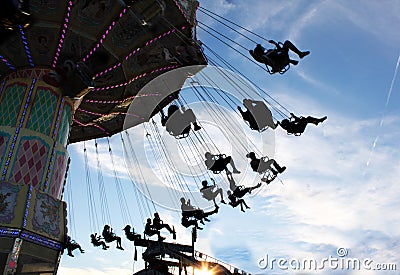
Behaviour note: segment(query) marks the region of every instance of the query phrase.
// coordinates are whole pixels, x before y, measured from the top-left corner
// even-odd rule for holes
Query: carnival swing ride
[[[70,160],[67,148],[69,144],[83,142],[86,177],[91,242],[96,248],[107,250],[113,242],[122,251],[121,237],[113,232],[98,149],[98,143],[106,144],[114,176],[126,238],[136,246],[146,248],[142,255],[146,268],[136,274],[172,274],[204,269],[211,270],[213,274],[245,274],[245,272],[193,249],[197,236],[213,215],[217,215],[220,207],[238,207],[244,212],[249,207],[244,199],[245,195],[275,180],[287,169],[250,142],[250,149],[241,139],[229,116],[216,106],[220,102],[240,119],[243,126],[258,134],[271,134],[279,126],[289,134],[300,135],[309,123],[317,125],[327,118],[297,117],[245,75],[234,67],[209,46],[197,39],[197,28],[270,74],[283,74],[299,62],[289,58],[289,50],[302,58],[310,54],[299,50],[289,41],[281,43],[266,39],[213,12],[202,7],[194,0],[70,0],[24,1],[2,0],[0,6],[0,172],[0,274],[56,274],[63,250],[67,250],[70,257],[76,249],[85,252],[73,239],[74,223],[67,224],[67,219],[73,212],[71,195],[66,191]],[[182,244],[167,241],[160,231],[168,231],[176,240],[176,227],[162,222],[147,179],[141,169],[140,153],[130,135],[140,127],[145,130],[146,143],[163,181],[170,182],[162,199],[172,202],[170,208],[178,209],[182,226],[191,229],[192,244]],[[239,186],[235,179],[240,172],[235,158],[220,150],[207,124],[202,124],[188,104],[193,99],[200,103],[199,110],[207,110],[208,116],[216,119],[216,124],[226,124],[227,134],[236,137],[236,148],[245,162],[249,159],[251,168],[259,179],[259,183],[253,186]],[[147,221],[142,234],[131,227],[132,219],[110,141],[112,135],[119,135],[143,224]],[[101,209],[97,209],[90,174],[87,144],[88,140],[95,140],[96,163]],[[246,46],[196,19],[196,12],[200,12],[215,22],[244,37],[247,42]],[[166,143],[171,143],[187,163],[194,159],[198,168],[188,165],[186,177],[167,170],[178,165]],[[259,43],[263,40],[273,45],[274,49],[266,50]],[[68,196],[69,206],[62,200]],[[96,212],[101,212],[101,224]],[[198,192],[192,190],[189,181]]]

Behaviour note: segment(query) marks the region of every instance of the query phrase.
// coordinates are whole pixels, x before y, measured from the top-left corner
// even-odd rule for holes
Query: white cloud
[[[267,252],[274,256],[303,257],[326,257],[334,254],[337,247],[345,247],[351,249],[351,255],[362,257],[373,257],[378,260],[394,261],[400,254],[398,248],[392,246],[393,241],[400,237],[399,191],[400,187],[397,183],[398,172],[400,168],[398,139],[400,118],[396,116],[385,117],[385,122],[381,127],[379,119],[359,120],[340,115],[328,110],[329,114],[328,120],[318,126],[310,125],[301,137],[287,136],[281,128],[275,130],[277,137],[277,161],[289,167],[280,177],[284,184],[282,186],[277,180],[257,194],[245,199],[252,208],[243,214],[238,208],[222,207],[220,211],[199,235],[197,249],[211,255],[222,258],[250,272],[259,272],[255,262]],[[179,240],[190,244],[190,231],[180,226],[179,213],[172,213],[162,210],[158,210],[167,223],[176,225]],[[303,97],[301,104],[297,106],[303,115],[307,115],[307,107],[317,114],[324,114],[324,110],[313,100]],[[371,154],[372,142],[377,135],[381,137],[372,155],[370,165],[365,165]],[[295,99],[280,93],[280,101],[295,106]],[[146,176],[147,180],[154,171],[149,171]],[[94,270],[87,270],[89,275]],[[380,256],[376,250],[386,257]],[[239,253],[235,259],[235,252]]]
[[[397,29],[394,25],[400,21],[400,14],[399,1],[387,1],[383,2],[377,1],[371,1],[367,2],[361,1],[356,1],[357,9],[349,9],[347,1],[343,1],[337,9],[345,14],[348,20],[365,31],[371,33],[383,42],[394,45],[398,45],[400,41],[400,36]]]
[[[249,251],[240,255],[247,255],[247,262],[235,261],[240,267],[253,269],[255,261],[267,251],[278,255],[327,257],[329,252],[334,255],[336,247],[352,248],[352,252],[366,257],[370,255],[377,257],[372,251],[378,245],[386,255],[392,258],[400,253],[390,246],[391,241],[400,235],[399,226],[400,216],[396,210],[399,206],[398,199],[400,187],[396,184],[400,163],[397,157],[398,152],[398,134],[399,116],[385,117],[385,123],[380,126],[380,119],[359,120],[340,115],[330,110],[325,110],[313,100],[303,95],[301,104],[297,106],[302,115],[307,115],[307,109],[313,109],[312,115],[321,116],[328,112],[329,116],[328,120],[318,126],[310,125],[301,137],[287,136],[280,127],[275,131],[277,135],[277,160],[288,167],[287,171],[280,177],[285,185],[275,182],[256,195],[245,200],[253,207],[244,214],[238,209],[222,207],[220,213],[215,217],[209,229],[199,233],[199,250],[203,247],[208,253],[217,257],[222,256],[231,259],[231,255],[223,249],[242,245]],[[288,105],[297,105],[296,99],[281,93],[278,99]],[[365,235],[373,231],[372,236],[383,235],[382,240],[371,243],[365,243]],[[371,152],[372,142],[377,134],[381,137],[375,151]],[[366,163],[372,152],[371,164],[367,168]],[[252,181],[244,183],[250,185]]]
[[[346,25],[349,29],[354,27],[361,28],[364,32],[372,34],[378,39],[393,46],[398,45],[400,39],[400,35],[398,34],[395,22],[400,22],[400,10],[398,1],[370,1],[366,2],[357,0],[350,3],[347,1],[322,1],[311,3],[307,9],[296,17],[296,22],[290,25],[290,29],[288,33],[290,38],[296,40],[305,32],[307,28],[311,28],[328,22],[333,25],[351,23]],[[302,3],[303,6],[309,0]]]

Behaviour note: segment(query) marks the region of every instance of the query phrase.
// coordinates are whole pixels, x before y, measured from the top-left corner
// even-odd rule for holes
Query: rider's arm
[[[162,126],[165,126],[168,119],[168,117],[166,117],[163,111],[164,110],[160,110],[161,118],[161,122]]]
[[[272,40],[268,40],[268,42],[278,47],[278,43],[276,41]]]
[[[298,120],[300,118],[298,117],[293,113],[290,113],[291,117],[295,120]]]
[[[215,185],[215,181],[212,177],[211,180],[213,184],[209,186],[208,187],[208,188],[216,186]]]

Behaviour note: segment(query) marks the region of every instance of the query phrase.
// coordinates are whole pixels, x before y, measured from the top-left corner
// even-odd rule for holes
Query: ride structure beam
[[[225,266],[226,264],[214,258],[208,256],[203,259],[204,254],[194,250],[194,246],[171,243],[160,241],[155,241],[147,239],[138,239],[134,241],[134,245],[148,248],[142,255],[144,261],[148,263],[151,270],[153,265],[156,270],[164,272],[170,267],[191,267],[199,269],[206,267],[213,270],[213,274],[218,275],[229,275],[248,274],[246,273],[239,273],[239,269],[229,266]],[[148,274],[141,271],[135,275]],[[166,254],[171,258],[164,259]],[[172,261],[173,258],[176,261]]]

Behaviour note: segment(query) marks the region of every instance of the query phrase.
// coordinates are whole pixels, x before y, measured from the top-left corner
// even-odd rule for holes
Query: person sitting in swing
[[[160,230],[158,230],[153,227],[151,218],[148,218],[145,227],[144,234],[150,237],[154,235],[157,235],[159,241],[163,241],[165,238],[166,237],[162,237],[160,233]]]
[[[214,203],[214,205],[218,205],[217,204],[215,200],[218,195],[220,195],[221,200],[220,201],[221,203],[226,204],[226,203],[223,198],[223,192],[222,188],[217,188],[214,192],[214,190],[216,187],[216,185],[214,179],[211,179],[213,183],[212,185],[208,185],[208,184],[207,180],[203,180],[202,183],[202,187],[199,191],[203,194],[201,195],[208,200],[212,200]]]
[[[122,230],[124,230],[126,236],[128,240],[133,241],[140,239],[141,239],[141,235],[136,233],[135,232],[134,228],[133,227],[131,232],[131,227],[130,225],[126,225]]]
[[[121,238],[114,233],[113,232],[112,227],[111,229],[109,225],[105,225],[103,229],[102,235],[105,241],[108,243],[115,241],[117,241],[117,249],[124,250],[122,247],[121,242]]]
[[[261,180],[265,182],[270,183],[278,174],[279,173],[283,173],[286,169],[286,167],[282,167],[273,159],[268,159],[268,157],[257,158],[254,152],[249,152],[246,156],[246,157],[251,159],[250,161],[250,165],[253,171],[257,172],[261,174],[269,172],[269,171],[272,172],[273,177],[263,177]]]
[[[209,222],[210,221],[207,217],[213,214],[218,213],[219,208],[216,204],[214,211],[205,212],[201,209],[192,206],[189,199],[186,201],[184,197],[180,198],[181,204],[182,216],[184,216],[188,218],[192,217],[200,221],[200,223],[204,224],[204,220],[205,221]]]
[[[227,165],[230,164],[233,170],[233,173],[240,173],[240,172],[236,167],[234,162],[231,156],[227,156],[223,154],[214,155],[209,152],[205,152],[205,158],[206,158],[205,162],[207,169],[212,171],[214,173],[218,173],[224,170],[228,172]]]
[[[205,217],[204,216],[204,211],[195,207],[191,205],[190,200],[190,199],[187,200],[183,197],[181,197],[180,202],[181,200],[181,205],[182,215],[188,217],[195,217],[193,218],[200,220],[204,225],[203,219],[207,221],[211,221]]]
[[[253,190],[258,188],[261,187],[261,183],[259,183],[256,185],[252,187],[244,187],[243,185],[239,186],[236,185],[236,182],[235,182],[231,173],[227,173],[227,177],[230,185],[230,190],[231,190],[233,195],[238,198],[241,198],[248,193],[249,193],[250,195]]]
[[[266,127],[270,127],[270,128],[274,129],[279,125],[273,121],[272,113],[271,112],[264,102],[248,99],[243,99],[243,105],[248,110],[244,111],[238,105],[238,109],[241,114],[242,118],[249,123],[249,125],[252,130],[261,131]]]
[[[307,117],[301,117],[303,116],[298,117],[291,113],[291,118],[289,119],[285,119],[278,123],[283,129],[287,131],[288,134],[300,135],[305,132],[306,126],[310,123],[316,125],[323,122],[327,119],[327,115],[321,118],[317,118],[309,116]]]
[[[74,256],[72,253],[75,249],[79,249],[81,253],[84,253],[84,251],[78,243],[74,240],[72,240],[70,236],[67,236],[66,239],[66,241],[64,245],[64,249],[67,249],[68,253],[67,255],[71,257],[75,257]]]
[[[203,210],[196,208],[192,206],[189,199],[188,198],[187,202],[183,196],[180,200],[181,202],[181,207],[182,213],[181,224],[185,227],[194,226],[198,229],[200,230],[204,229],[200,227],[199,228],[198,221],[200,221],[200,223],[204,224],[204,220],[206,221],[210,221],[207,217],[207,216],[212,214],[211,212],[206,214]]]
[[[231,191],[227,191],[228,197],[229,201],[230,199],[229,205],[230,205],[234,208],[240,205],[240,207],[242,212],[246,212],[245,211],[243,207],[244,206],[247,208],[245,209],[250,209],[250,208],[243,199],[239,199],[235,196],[233,194]]]
[[[170,105],[168,109],[168,116],[166,116],[162,110],[160,111],[161,115],[161,120],[162,126],[165,126],[167,131],[172,135],[176,137],[182,135],[186,135],[190,133],[192,123],[194,127],[194,131],[197,131],[201,129],[197,122],[195,115],[191,109],[186,110],[183,106],[181,111],[177,105]]]
[[[198,223],[197,219],[188,219],[191,217],[184,215],[182,215],[181,222],[182,226],[183,226],[187,228],[191,226],[195,226],[196,229],[202,230],[203,228],[198,225]]]
[[[109,248],[104,241],[101,241],[101,237],[96,234],[98,233],[95,233],[90,235],[91,239],[91,242],[95,247],[102,246],[103,251],[104,250],[108,250],[106,249]]]
[[[164,228],[168,230],[171,233],[169,234],[173,234],[173,239],[176,239],[176,234],[175,230],[170,227],[169,225],[164,223],[160,218],[158,212],[154,213],[153,224],[153,228],[160,230]]]
[[[268,67],[269,66],[272,68],[271,71],[272,74],[278,72],[284,72],[286,66],[290,64],[297,65],[299,61],[290,59],[289,54],[289,50],[295,52],[299,56],[300,60],[311,53],[308,51],[300,51],[291,41],[287,40],[283,43],[278,43],[273,40],[269,40],[268,42],[275,45],[275,49],[269,49],[267,50],[259,44],[257,44],[254,50],[249,51],[250,55],[257,61],[264,64]]]

